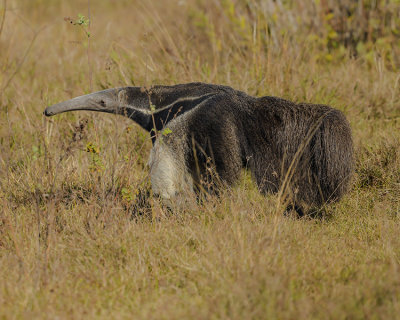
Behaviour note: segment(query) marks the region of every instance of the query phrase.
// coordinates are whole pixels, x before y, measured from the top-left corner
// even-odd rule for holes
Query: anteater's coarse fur
[[[179,193],[189,190],[212,190],[217,184],[213,183],[205,188],[200,187],[208,178],[213,167],[218,181],[231,185],[239,178],[242,168],[248,168],[254,177],[260,192],[278,192],[282,198],[296,206],[305,208],[320,207],[326,203],[339,200],[348,189],[353,170],[353,147],[350,127],[342,112],[325,105],[302,103],[298,104],[275,97],[253,97],[229,87],[198,83],[171,86],[155,86],[149,89],[134,87],[111,89],[76,98],[47,108],[45,114],[50,115],[73,110],[90,110],[123,114],[135,121],[148,131],[153,132],[153,126],[158,130],[168,127],[168,131],[155,141],[150,159],[152,184],[155,192],[168,199],[175,197]]]

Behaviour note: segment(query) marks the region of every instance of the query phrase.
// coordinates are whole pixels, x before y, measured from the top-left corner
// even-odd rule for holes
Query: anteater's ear
[[[129,104],[128,100],[128,96],[127,89],[120,89],[118,93],[118,102],[123,105],[127,105]]]

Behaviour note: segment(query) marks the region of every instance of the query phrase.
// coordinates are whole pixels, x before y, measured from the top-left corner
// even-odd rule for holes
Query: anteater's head
[[[51,116],[65,112],[80,110],[85,110],[109,113],[118,114],[125,116],[132,119],[144,128],[149,131],[151,128],[150,124],[151,116],[149,97],[140,87],[127,87],[123,88],[117,88],[109,89],[81,96],[62,102],[53,105],[46,108],[43,115]]]
[[[123,89],[109,89],[77,97],[70,100],[55,104],[46,108],[44,112],[45,116],[52,116],[61,113],[70,111],[81,110],[88,110],[102,112],[113,113],[117,113],[119,114],[124,111],[124,106],[126,109],[126,106],[121,105],[121,101],[120,96],[121,92],[124,92]]]

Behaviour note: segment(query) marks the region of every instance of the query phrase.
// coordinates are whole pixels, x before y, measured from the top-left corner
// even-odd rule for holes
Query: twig
[[[4,11],[2,15],[2,20],[0,26],[0,38],[4,27],[4,26],[6,15],[7,4],[7,0],[4,0]]]
[[[89,73],[89,81],[90,91],[93,91],[92,74],[92,69],[90,53],[90,38],[91,34],[90,32],[91,20],[90,1],[91,0],[88,0],[88,39],[87,54]]]

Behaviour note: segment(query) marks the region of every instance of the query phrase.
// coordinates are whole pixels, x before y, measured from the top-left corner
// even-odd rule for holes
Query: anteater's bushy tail
[[[314,177],[314,186],[313,199],[307,199],[312,203],[319,206],[331,202],[339,200],[345,193],[348,190],[354,169],[353,146],[351,131],[349,124],[342,112],[332,108],[324,117],[319,128],[312,139],[310,146],[312,149],[312,158],[311,165]]]

